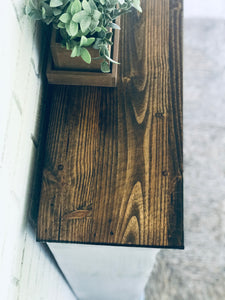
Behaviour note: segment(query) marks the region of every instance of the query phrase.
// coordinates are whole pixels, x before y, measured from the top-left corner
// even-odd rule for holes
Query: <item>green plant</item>
[[[92,47],[99,50],[99,58],[102,58],[101,69],[105,73],[110,72],[110,62],[118,63],[110,58],[109,49],[109,45],[113,44],[112,39],[113,33],[112,29],[121,29],[115,22],[116,18],[123,14],[130,12],[133,7],[141,13],[140,0],[35,0],[29,0],[29,3],[26,7],[26,14],[36,20],[41,20],[48,25],[51,24],[60,32],[60,41],[63,47],[71,51],[71,57],[75,57],[80,56],[87,63],[91,63],[91,56],[88,50],[88,47]]]

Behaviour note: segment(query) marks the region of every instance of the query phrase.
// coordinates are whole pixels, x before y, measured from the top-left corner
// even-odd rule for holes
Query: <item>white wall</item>
[[[27,222],[28,206],[30,202],[30,187],[32,182],[33,166],[38,153],[39,134],[36,128],[39,123],[40,113],[43,103],[42,99],[43,83],[41,78],[42,64],[39,58],[43,53],[40,41],[40,34],[36,25],[23,14],[23,0],[6,0],[1,4],[1,19],[0,76],[0,204],[0,298],[6,300],[42,300],[61,299],[71,300],[75,298],[52,259],[50,258],[47,250],[35,241],[35,234]]]
[[[187,18],[215,18],[220,18],[224,19],[225,17],[225,1],[223,0],[183,0],[184,2],[184,17]]]

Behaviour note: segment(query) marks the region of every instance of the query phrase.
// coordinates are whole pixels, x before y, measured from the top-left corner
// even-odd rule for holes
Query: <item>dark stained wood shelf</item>
[[[38,241],[70,242],[96,244],[183,248],[183,233],[182,136],[182,0],[142,0],[143,14],[135,12],[121,17],[121,27],[119,57],[119,76],[117,88],[58,86],[52,87],[50,119],[47,137],[44,170],[39,212],[37,237]]]

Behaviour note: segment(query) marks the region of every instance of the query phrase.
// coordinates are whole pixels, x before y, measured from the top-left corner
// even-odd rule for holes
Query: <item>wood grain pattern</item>
[[[126,29],[121,31],[120,50],[120,80],[117,88],[75,87],[55,86],[52,90],[52,104],[46,148],[46,154],[40,205],[37,239],[41,241],[58,241],[101,244],[183,248],[182,131],[182,0],[142,0],[143,14],[135,12],[123,17],[121,27]]]

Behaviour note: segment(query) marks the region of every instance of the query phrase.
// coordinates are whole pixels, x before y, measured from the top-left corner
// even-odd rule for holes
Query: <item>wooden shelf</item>
[[[142,0],[143,14],[135,12],[122,17],[121,22],[119,69],[120,79],[116,88],[52,86],[51,108],[46,145],[46,150],[39,213],[37,239],[41,241],[133,246],[183,248],[183,210],[182,161],[182,0]]]

